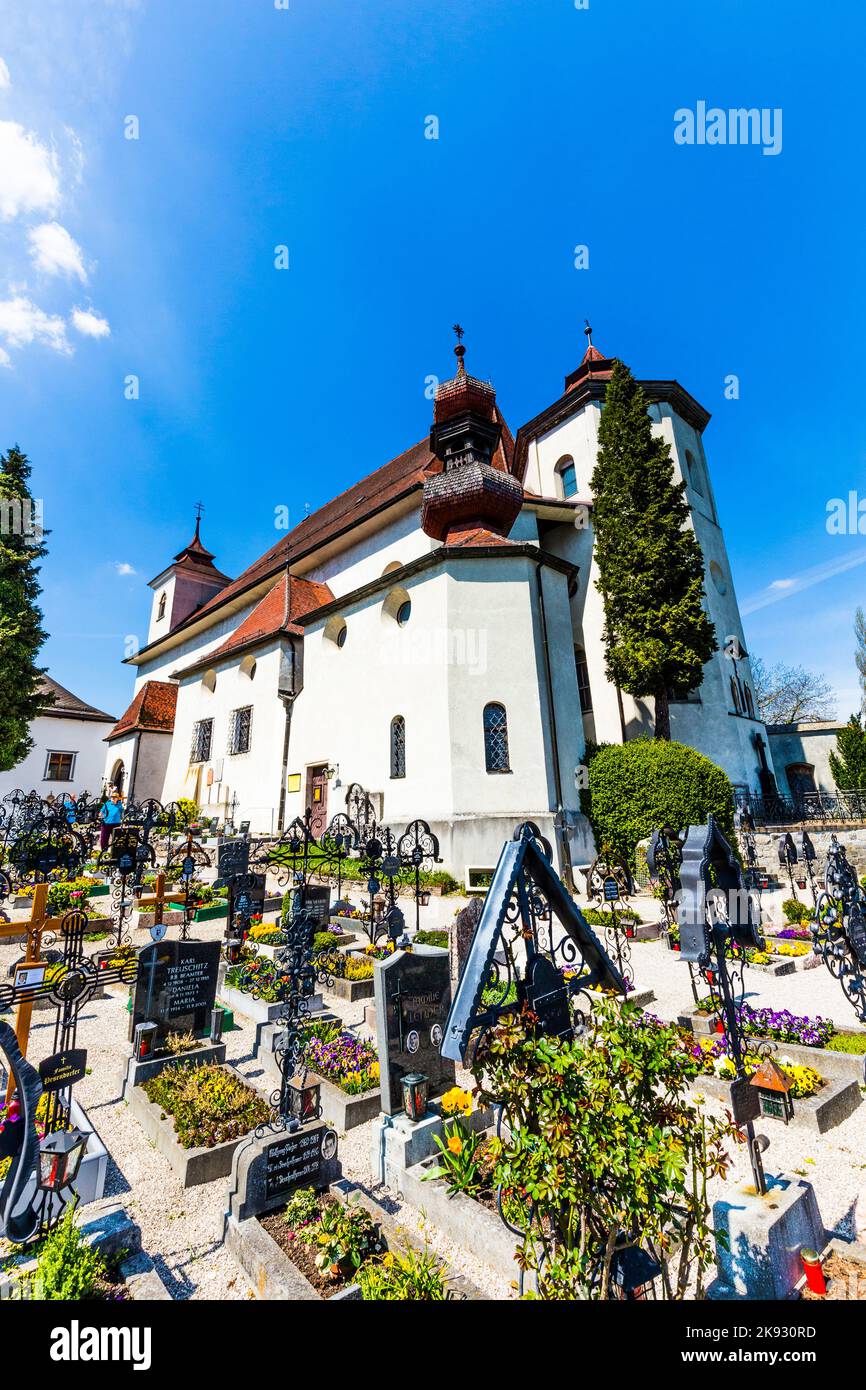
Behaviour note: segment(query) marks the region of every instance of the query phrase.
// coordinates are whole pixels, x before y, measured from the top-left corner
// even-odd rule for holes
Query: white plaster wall
[[[213,623],[202,632],[187,638],[161,653],[156,654],[135,668],[134,694],[149,680],[169,680],[173,673],[184,668],[213,650],[231,636],[254,609],[272,586],[274,579],[270,585],[265,585],[254,600],[248,602],[231,614],[215,617]]]
[[[128,794],[130,777],[133,770],[139,736],[138,732],[133,732],[104,745],[105,753],[104,757],[103,780],[106,784],[111,781],[113,772],[119,760],[124,766],[124,776],[123,789],[124,795]],[[157,790],[151,791],[145,795],[161,798],[162,786],[161,781]]]
[[[35,746],[16,767],[0,774],[0,797],[15,789],[36,790],[43,798],[52,794],[88,792],[95,795],[101,791],[105,746],[103,741],[113,722],[90,721],[54,716],[42,716],[33,721],[30,731]],[[45,771],[48,751],[74,752],[76,756],[72,782],[45,781]]]
[[[194,799],[211,815],[223,814],[237,794],[237,819],[250,819],[253,831],[276,831],[286,710],[278,695],[282,644],[276,640],[256,652],[256,673],[252,680],[240,670],[240,658],[218,665],[216,688],[212,693],[202,684],[201,673],[185,678],[179,685],[175,725],[161,797],[168,802],[182,797]],[[249,705],[253,706],[250,753],[231,756],[227,751],[232,710]],[[202,764],[189,764],[194,722],[208,717],[214,721],[210,760]],[[213,784],[207,787],[207,770],[213,769]]]
[[[718,525],[701,435],[662,402],[649,407],[655,431],[669,443],[676,477],[687,481],[692,524],[704,554],[706,565],[706,608],[715,628],[720,649],[706,665],[699,703],[679,702],[671,705],[672,738],[691,744],[724,768],[733,783],[758,789],[758,759],[750,740],[754,731],[763,732],[763,724],[735,714],[728,680],[734,667],[724,653],[726,638],[735,637],[745,652],[744,634],[723,534]],[[578,585],[572,604],[575,639],[585,650],[594,706],[592,731],[599,742],[620,742],[622,735],[616,689],[606,676],[602,638],[604,618],[592,548],[592,527],[582,531],[563,526],[549,533],[542,544],[581,567]],[[590,496],[588,482],[595,464],[600,407],[591,401],[574,416],[539,438],[529,460],[536,489],[549,496],[556,494],[555,464],[566,454],[574,458],[581,495]],[[652,702],[623,695],[623,711],[629,738],[652,729]],[[704,497],[700,497],[688,483],[685,460],[687,448],[703,467]],[[739,677],[754,690],[748,658],[739,662]],[[718,564],[723,594],[711,577],[710,565]]]
[[[804,763],[813,765],[815,782],[817,790],[832,792],[837,789],[830,767],[829,755],[837,752],[837,734],[845,725],[830,725],[825,722],[810,728],[807,723],[768,730],[771,754],[780,794],[790,795],[791,791],[786,774],[786,767],[791,764]]]

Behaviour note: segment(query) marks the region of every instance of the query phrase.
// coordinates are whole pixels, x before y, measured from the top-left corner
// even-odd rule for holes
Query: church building
[[[133,702],[109,735],[106,777],[135,798],[194,799],[207,814],[250,823],[254,832],[277,833],[310,806],[317,833],[344,805],[346,787],[355,781],[373,794],[381,819],[397,829],[422,816],[439,836],[444,866],[456,874],[492,867],[517,822],[530,818],[556,846],[560,870],[593,857],[592,833],[578,806],[585,742],[619,742],[653,730],[653,704],[617,691],[605,673],[602,603],[596,583],[589,481],[596,463],[598,424],[614,362],[591,344],[557,398],[512,436],[491,385],[468,374],[459,340],[456,375],[436,388],[431,434],[307,517],[234,580],[221,571],[201,539],[199,518],[193,538],[152,581],[152,613],[147,643],[127,661],[137,669]],[[723,533],[719,526],[703,444],[709,414],[676,380],[642,381],[655,429],[669,444],[676,476],[685,480],[693,527],[705,556],[706,604],[720,643],[696,692],[672,692],[671,734],[721,765],[737,788],[765,793],[773,788],[765,728],[756,716],[750,669]]]

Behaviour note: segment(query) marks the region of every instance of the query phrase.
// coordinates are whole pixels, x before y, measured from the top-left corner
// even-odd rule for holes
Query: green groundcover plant
[[[635,1009],[604,1000],[593,1013],[586,1036],[572,1042],[534,1033],[532,1016],[506,1015],[478,1052],[474,1069],[480,1104],[502,1102],[508,1122],[502,1138],[492,1142],[495,1181],[506,1191],[525,1194],[518,1262],[534,1284],[534,1296],[549,1300],[606,1299],[613,1296],[616,1256],[628,1246],[640,1246],[661,1262],[660,1295],[669,1300],[702,1295],[704,1272],[714,1265],[715,1253],[707,1186],[711,1177],[726,1175],[729,1160],[725,1145],[740,1138],[732,1122],[711,1117],[688,1089],[699,1068],[696,1059],[679,1042],[676,1027],[660,1025]]]
[[[145,1082],[143,1088],[147,1097],[173,1118],[175,1131],[183,1148],[211,1147],[243,1136],[270,1118],[270,1110],[266,1103],[237,1076],[220,1066],[187,1064],[167,1067],[158,1075]]]

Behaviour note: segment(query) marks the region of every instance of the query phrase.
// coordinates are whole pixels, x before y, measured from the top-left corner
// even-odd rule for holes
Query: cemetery
[[[5,1101],[0,1109],[0,1227],[4,1297],[38,1299],[60,1265],[70,1270],[61,1297],[134,1301],[203,1299],[333,1301],[564,1299],[751,1300],[854,1296],[862,1236],[858,1154],[866,1141],[866,1013],[860,969],[864,890],[846,853],[844,829],[829,833],[821,865],[806,831],[776,836],[776,863],[759,858],[752,818],[739,814],[730,841],[712,815],[701,825],[656,828],[631,863],[608,850],[585,867],[583,888],[571,893],[553,867],[552,847],[532,822],[515,826],[484,893],[432,895],[420,883],[440,854],[435,835],[424,833],[425,851],[379,823],[365,791],[352,785],[336,825],[316,837],[307,814],[275,838],[204,833],[184,823],[173,805],[132,802],[103,850],[85,804],[73,824],[30,795],[2,802],[0,1041]],[[221,897],[222,915],[200,918],[200,901]],[[790,967],[768,972],[765,957]]]

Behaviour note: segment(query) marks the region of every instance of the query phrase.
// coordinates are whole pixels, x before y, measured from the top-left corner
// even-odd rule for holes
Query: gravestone
[[[440,1052],[445,1024],[451,1005],[451,980],[448,953],[437,948],[415,947],[412,953],[399,951],[375,965],[375,987],[377,1030],[380,1068],[381,1109],[392,1114],[402,1109],[401,1077],[419,1071],[430,1079],[429,1095],[433,1097],[456,1083],[455,1064],[443,1058]]]
[[[328,928],[330,921],[330,887],[326,885],[308,885],[302,888],[300,896],[300,907],[311,915],[314,923],[314,931],[320,931]]]
[[[238,1222],[284,1204],[291,1192],[301,1186],[323,1190],[339,1178],[341,1170],[337,1154],[337,1134],[322,1121],[315,1121],[292,1132],[268,1133],[259,1138],[254,1137],[236,1150],[233,1165],[233,1179],[228,1213]]]
[[[191,1032],[201,1037],[207,1029],[216,997],[220,959],[220,942],[163,941],[144,947],[139,954],[139,967],[130,1022],[130,1041],[134,1036],[135,1026],[145,1022],[157,1024],[156,1045],[162,1043],[169,1032]]]
[[[474,896],[465,907],[457,913],[449,937],[449,944],[452,981],[456,984],[462,974],[478,922],[482,915],[484,900],[482,896]]]
[[[214,884],[215,888],[227,887],[232,879],[240,875],[246,875],[249,871],[250,842],[245,837],[222,841],[218,848],[217,877]]]

